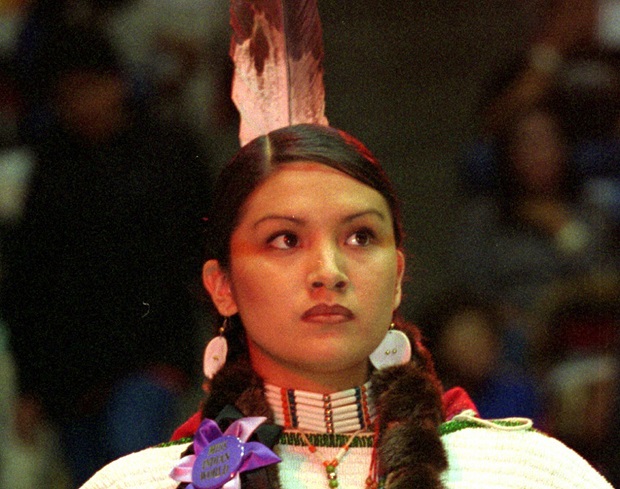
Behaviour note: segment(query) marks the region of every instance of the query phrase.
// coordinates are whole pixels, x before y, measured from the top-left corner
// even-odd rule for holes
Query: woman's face
[[[390,208],[381,193],[343,173],[322,164],[304,162],[284,165],[257,188],[247,200],[231,240],[230,270],[222,271],[213,260],[205,265],[205,284],[220,312],[227,316],[238,312],[245,327],[251,361],[255,369],[265,380],[287,388],[330,391],[346,388],[366,382],[368,374],[368,357],[381,341],[389,327],[393,312],[400,302],[404,257],[396,248]]]

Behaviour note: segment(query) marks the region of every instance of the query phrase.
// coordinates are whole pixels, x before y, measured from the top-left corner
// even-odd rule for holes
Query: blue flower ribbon
[[[223,434],[218,425],[212,419],[203,419],[195,435],[193,443],[194,454],[183,457],[174,467],[170,475],[175,481],[190,483],[187,489],[240,489],[240,473],[280,462],[280,458],[267,447],[261,443],[247,441],[254,432],[268,418],[262,417],[246,417],[234,421]]]

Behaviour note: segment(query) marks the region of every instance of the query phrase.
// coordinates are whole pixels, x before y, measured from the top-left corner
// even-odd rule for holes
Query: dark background
[[[460,201],[456,186],[458,174],[456,164],[459,155],[478,133],[479,118],[476,111],[484,92],[483,88],[492,74],[525,47],[537,18],[537,7],[530,2],[499,0],[345,1],[319,0],[324,32],[327,103],[326,112],[331,125],[348,131],[364,141],[379,158],[395,183],[403,202],[407,235],[408,275],[403,312],[410,318],[418,305],[451,282],[445,265],[451,227]]]

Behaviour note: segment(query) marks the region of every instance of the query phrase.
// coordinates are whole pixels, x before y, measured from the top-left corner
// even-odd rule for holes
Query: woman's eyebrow
[[[291,215],[281,214],[269,214],[262,217],[253,224],[253,228],[256,228],[263,223],[267,221],[287,221],[292,224],[301,225],[305,224],[308,220]],[[360,218],[368,216],[375,216],[384,221],[387,219],[386,214],[377,209],[371,208],[348,215],[345,216],[342,220],[343,223],[348,223]]]
[[[257,227],[264,222],[269,221],[275,220],[280,221],[287,221],[293,224],[301,225],[305,223],[305,220],[294,216],[277,214],[269,214],[264,216],[258,220],[253,224],[253,228],[257,228]]]
[[[363,211],[357,212],[353,214],[347,216],[342,222],[350,222],[362,217],[371,216],[377,216],[380,220],[384,221],[388,218],[384,213],[377,209],[372,208]]]

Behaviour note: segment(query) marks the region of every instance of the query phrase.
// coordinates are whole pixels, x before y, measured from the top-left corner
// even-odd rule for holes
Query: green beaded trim
[[[349,441],[350,435],[344,434],[320,434],[310,433],[305,435],[315,447],[325,447],[340,448]],[[300,434],[295,432],[284,432],[280,435],[279,444],[293,446],[307,446]],[[350,447],[372,448],[374,439],[374,434],[363,434],[355,437],[351,443]]]
[[[342,447],[349,439],[350,435],[344,434],[325,434],[307,433],[307,437],[315,447],[330,447],[335,448]],[[458,420],[453,420],[444,423],[439,426],[439,432],[441,437],[468,428],[483,428],[487,427],[474,421]],[[301,446],[307,446],[300,434],[296,432],[283,432],[280,436],[278,443],[282,445]],[[374,441],[374,434],[363,434],[355,437],[350,446],[353,447],[372,448]],[[178,440],[161,443],[155,447],[166,447],[185,444],[193,441],[193,437],[186,437]],[[499,419],[492,422],[500,426],[511,427],[520,426],[522,423],[518,421],[506,420]],[[537,431],[533,428],[524,428],[524,431]]]
[[[439,427],[440,436],[444,436],[467,428],[488,428],[488,427],[474,421],[454,420],[441,424]],[[505,420],[500,419],[498,420],[493,420],[493,423],[499,426],[512,427],[522,426],[522,422],[517,421]],[[535,428],[524,428],[523,431],[535,431]]]
[[[180,439],[172,441],[164,442],[158,445],[156,445],[156,448],[163,448],[171,446],[180,445],[188,443],[193,441],[193,437],[185,437]]]

